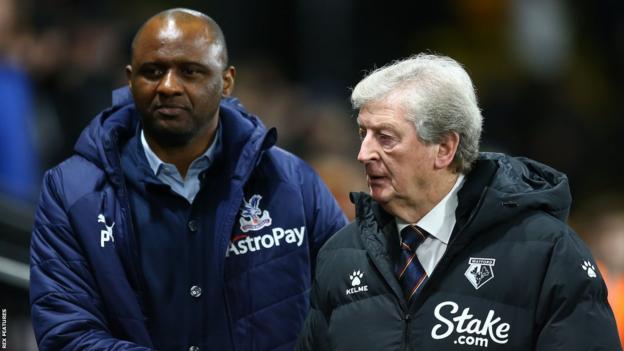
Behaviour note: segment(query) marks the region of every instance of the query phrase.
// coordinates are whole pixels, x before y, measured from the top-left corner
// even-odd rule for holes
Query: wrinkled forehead
[[[358,124],[362,124],[364,120],[399,120],[403,119],[406,111],[402,92],[392,92],[376,100],[372,100],[362,105],[359,110],[357,120]]]

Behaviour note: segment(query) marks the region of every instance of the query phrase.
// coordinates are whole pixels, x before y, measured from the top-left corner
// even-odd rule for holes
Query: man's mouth
[[[160,105],[155,108],[154,112],[156,112],[162,115],[171,116],[179,115],[180,114],[188,110],[187,109],[184,105]]]
[[[387,178],[383,175],[367,174],[369,181],[370,182],[374,182],[381,181]]]

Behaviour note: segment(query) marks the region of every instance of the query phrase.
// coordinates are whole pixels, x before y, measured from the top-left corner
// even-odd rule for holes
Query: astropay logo
[[[226,257],[232,255],[236,256],[271,248],[282,245],[295,245],[300,248],[304,240],[306,226],[302,226],[299,228],[284,229],[279,227],[273,228],[270,233],[260,235],[252,236],[245,234],[241,234],[231,239],[228,249],[226,252]]]
[[[487,348],[490,342],[494,342],[498,344],[506,344],[509,339],[510,324],[502,322],[501,317],[495,317],[495,311],[490,309],[484,321],[471,313],[469,307],[464,308],[459,315],[459,305],[452,301],[446,301],[437,305],[434,311],[435,317],[440,323],[434,325],[431,331],[431,335],[433,339],[440,340],[450,337],[455,338],[454,344],[469,346],[477,346]]]

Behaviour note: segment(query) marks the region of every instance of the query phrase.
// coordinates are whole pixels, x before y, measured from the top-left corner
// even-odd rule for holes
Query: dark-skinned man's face
[[[142,117],[143,129],[163,145],[178,146],[185,145],[208,128],[216,126],[220,98],[224,95],[229,95],[233,86],[233,68],[225,69],[220,55],[223,49],[218,41],[215,44],[215,35],[202,20],[164,18],[150,21],[136,39],[131,66],[127,66],[127,74],[136,106]]]

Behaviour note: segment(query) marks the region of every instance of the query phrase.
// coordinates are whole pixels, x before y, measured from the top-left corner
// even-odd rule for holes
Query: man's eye
[[[385,134],[379,134],[377,138],[378,138],[380,144],[385,147],[391,147],[395,145],[396,143],[396,138],[393,136]]]
[[[198,69],[193,67],[184,67],[186,68],[182,68],[182,73],[187,76],[193,76],[197,75],[202,72]]]
[[[360,128],[358,131],[359,136],[360,140],[363,140],[365,138],[366,134],[366,130]]]
[[[143,75],[149,79],[152,79],[157,78],[163,74],[163,72],[161,69],[154,67],[146,67],[148,68],[143,68],[141,71],[142,75]]]

